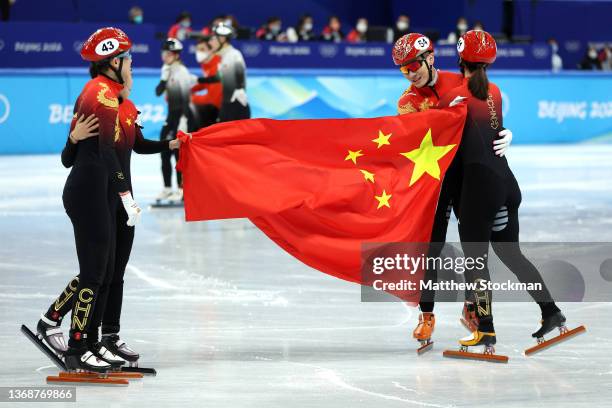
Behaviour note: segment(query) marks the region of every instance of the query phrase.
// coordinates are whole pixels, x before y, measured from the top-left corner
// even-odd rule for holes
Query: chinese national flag
[[[282,248],[309,266],[342,279],[363,284],[372,284],[362,279],[362,244],[376,242],[429,242],[442,179],[456,152],[460,141],[467,110],[462,104],[451,108],[434,109],[414,114],[365,119],[286,120],[254,119],[222,123],[194,132],[191,139],[181,133],[182,144],[178,169],[182,171],[186,220],[191,221],[246,217]],[[394,294],[407,300],[407,296]]]

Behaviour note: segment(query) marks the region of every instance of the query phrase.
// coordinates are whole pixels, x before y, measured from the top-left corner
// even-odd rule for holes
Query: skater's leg
[[[176,170],[177,186],[182,189],[182,175],[180,171]],[[175,163],[178,163],[179,159],[179,149],[176,149],[171,152],[174,156],[175,159]]]
[[[530,296],[536,301],[541,310],[544,319],[560,311],[555,304],[549,291],[541,275],[535,266],[525,257],[520,248],[519,239],[519,221],[518,210],[521,200],[521,194],[516,180],[513,178],[508,181],[508,189],[509,193],[507,202],[500,209],[496,214],[496,218],[491,237],[493,249],[502,262],[515,274],[521,283],[532,283],[539,284],[543,290],[529,291]]]
[[[76,293],[79,281],[79,276],[77,275],[69,282],[63,291],[49,307],[47,311],[44,315],[45,318],[51,321],[59,324],[63,318],[72,308],[74,297],[74,293]]]
[[[465,272],[466,282],[477,285],[472,294],[479,320],[479,331],[494,333],[492,306],[492,290],[481,288],[481,284],[487,284],[490,280],[490,274],[487,261],[491,230],[496,212],[503,202],[504,191],[500,191],[498,179],[493,173],[484,166],[476,165],[465,166],[464,173],[464,180],[461,192],[460,215],[459,230],[464,256],[474,260],[484,260],[484,267],[480,268],[475,261]]]
[[[125,270],[130,256],[133,243],[135,227],[126,226],[127,214],[120,208],[117,215],[116,236],[115,267],[109,291],[108,300],[104,312],[102,324],[102,335],[119,333],[120,327],[120,319],[122,307],[124,279]]]
[[[173,111],[169,111],[166,121],[160,133],[160,140],[171,140],[175,138],[182,113],[179,109]],[[171,161],[172,155],[171,151],[161,152],[162,168],[162,173],[164,181],[164,186],[169,189],[172,185],[172,166]]]

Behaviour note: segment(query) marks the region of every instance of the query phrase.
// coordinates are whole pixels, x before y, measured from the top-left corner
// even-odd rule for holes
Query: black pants
[[[234,101],[236,102],[224,102],[221,107],[219,114],[219,122],[225,122],[237,120],[248,119],[251,117],[250,107],[247,103],[246,107],[239,103],[240,102]]]
[[[205,104],[203,105],[194,105],[194,114],[195,130],[207,127],[213,124],[217,123],[219,116],[219,109],[215,106],[211,104]]]
[[[74,168],[64,188],[63,199],[65,209],[72,223],[79,266],[79,277],[72,303],[72,317],[69,342],[70,347],[81,348],[84,340],[94,342],[97,338],[97,331],[101,321],[113,271],[115,247],[114,210],[119,202],[119,198],[109,200],[106,186],[107,182],[106,174],[93,166],[89,169],[83,170]]]
[[[479,165],[467,165],[464,170],[459,209],[459,232],[465,257],[488,259],[489,242],[499,258],[522,283],[540,283],[543,290],[529,293],[540,306],[544,315],[547,310],[557,309],[539,271],[535,267],[522,253],[519,244],[519,227],[518,210],[521,200],[521,193],[517,182],[513,175],[504,179],[485,166]],[[473,291],[473,297],[480,323],[479,331],[493,331],[492,290],[479,288]],[[466,283],[490,282],[490,273],[486,261],[483,269],[473,268],[466,270]]]
[[[121,205],[117,205],[114,220],[115,225],[110,227],[110,232],[115,237],[109,236],[109,247],[107,263],[107,272],[99,285],[97,302],[94,306],[97,310],[86,333],[89,342],[96,342],[98,338],[98,329],[101,319],[102,327],[102,334],[113,333],[118,333],[120,329],[120,319],[122,307],[124,279],[125,270],[130,256],[134,238],[134,227],[127,226],[127,214]],[[79,283],[83,280],[80,273],[70,281],[65,289],[49,308],[46,315],[50,319],[59,321],[73,308]],[[108,220],[113,223],[113,216]],[[101,258],[96,262],[104,262]],[[94,228],[101,228],[100,224]]]
[[[160,136],[160,140],[171,140],[175,138],[177,133],[180,120],[184,112],[181,108],[180,110],[169,110],[167,118],[165,123],[161,130]],[[174,155],[175,163],[179,161],[179,149],[161,152],[161,168],[164,182],[164,186],[168,188],[172,186],[172,158]],[[176,174],[178,187],[182,187],[182,178],[181,173],[177,171]]]

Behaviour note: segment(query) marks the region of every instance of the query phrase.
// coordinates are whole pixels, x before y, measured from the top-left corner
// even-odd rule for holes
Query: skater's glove
[[[170,66],[166,64],[164,64],[161,68],[161,81],[168,81],[170,74]]]
[[[134,200],[130,191],[125,191],[127,192],[120,193],[121,200],[128,217],[127,225],[132,227],[136,225],[140,220],[141,215],[142,211]]]
[[[232,95],[230,102],[238,101],[239,103],[245,107],[247,106],[248,102],[247,95],[243,87],[235,90]]]
[[[508,129],[504,129],[498,133],[500,138],[493,141],[493,148],[497,156],[503,157],[506,153],[511,143],[513,137],[512,132]]]

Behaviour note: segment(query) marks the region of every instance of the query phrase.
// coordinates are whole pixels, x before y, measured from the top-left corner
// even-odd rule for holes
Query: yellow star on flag
[[[376,200],[378,200],[379,203],[378,204],[377,209],[379,209],[384,206],[389,207],[390,209],[389,199],[393,196],[391,195],[387,195],[385,190],[383,190],[383,192],[381,196],[375,196]]]
[[[375,182],[374,179],[374,174],[369,172],[366,170],[360,169],[360,171],[363,175],[366,181],[369,181],[373,183]]]
[[[379,131],[378,138],[372,140],[372,142],[376,143],[378,144],[377,148],[379,148],[384,145],[390,145],[389,139],[392,135],[391,133],[387,135],[385,135],[380,129]]]
[[[415,163],[409,186],[412,186],[416,181],[420,179],[422,175],[426,173],[439,180],[440,178],[440,169],[438,161],[455,147],[455,144],[443,146],[437,146],[433,145],[431,130],[430,128],[422,141],[419,148],[405,153],[399,153]]]
[[[348,150],[348,154],[345,158],[344,161],[349,160],[353,161],[354,164],[357,164],[357,158],[363,156],[362,150],[354,151]]]
[[[132,123],[130,118],[127,118],[126,120],[126,124],[129,126],[131,126]]]

